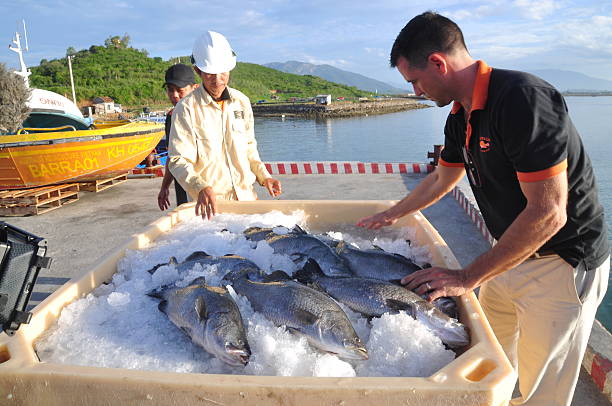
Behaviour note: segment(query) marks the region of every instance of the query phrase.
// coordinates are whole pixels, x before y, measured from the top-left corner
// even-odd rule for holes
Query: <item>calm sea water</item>
[[[443,143],[443,127],[450,108],[431,108],[375,116],[352,118],[317,120],[290,118],[256,118],[255,131],[261,157],[265,161],[306,161],[427,162],[427,151],[433,151],[432,145]],[[612,239],[612,158],[612,136],[612,97],[567,97],[567,102],[572,120],[580,133],[595,170],[602,203],[606,210],[609,238]],[[612,287],[609,282],[607,295],[599,309],[597,318],[612,332]]]

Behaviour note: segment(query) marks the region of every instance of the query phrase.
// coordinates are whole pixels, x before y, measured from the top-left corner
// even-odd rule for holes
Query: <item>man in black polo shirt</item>
[[[192,68],[184,64],[179,63],[168,68],[165,74],[165,81],[164,85],[168,98],[174,107],[183,98],[200,86],[195,81],[195,76]],[[170,186],[174,180],[175,191],[177,206],[189,201],[186,191],[174,179],[168,168],[167,162],[164,175],[158,196],[158,205],[161,211],[170,208],[169,193]],[[166,145],[169,145],[169,137],[171,126],[171,119],[173,108],[167,113],[165,123]]]
[[[358,225],[373,229],[392,224],[399,218],[433,204],[452,189],[466,173],[488,228],[498,243],[463,269],[430,268],[408,275],[401,281],[408,288],[433,300],[442,296],[459,296],[481,286],[479,299],[496,335],[518,373],[521,396],[511,401],[511,405],[570,405],[597,307],[605,295],[609,271],[609,249],[603,210],[599,203],[593,170],[580,138],[569,117],[563,97],[551,85],[536,77],[525,73],[491,68],[483,61],[474,60],[468,52],[459,26],[446,18],[430,11],[412,19],[398,35],[391,52],[391,63],[413,87],[416,95],[424,95],[440,107],[455,102],[445,125],[445,144],[438,168],[424,179],[408,196],[390,209],[361,220]]]

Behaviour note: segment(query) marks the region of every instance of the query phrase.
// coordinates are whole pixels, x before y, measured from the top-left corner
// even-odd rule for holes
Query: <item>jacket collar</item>
[[[202,84],[198,89],[202,92],[201,93],[203,100],[205,104],[209,104],[215,101]],[[229,87],[226,87],[223,92],[221,96],[220,100],[227,101],[231,100],[232,99]]]

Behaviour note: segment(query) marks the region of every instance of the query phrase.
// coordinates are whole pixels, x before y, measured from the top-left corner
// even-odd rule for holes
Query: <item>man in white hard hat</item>
[[[280,195],[282,191],[280,181],[272,178],[259,157],[254,132],[254,122],[250,101],[244,94],[227,86],[229,80],[230,72],[236,65],[236,56],[225,37],[219,33],[208,31],[196,39],[193,49],[192,60],[195,72],[202,78],[202,86],[181,100],[174,109],[170,134],[169,155],[169,169],[175,178],[196,202],[196,214],[209,219],[217,213],[217,199],[238,200],[253,200],[258,199],[253,187],[255,181],[266,188],[272,197]]]

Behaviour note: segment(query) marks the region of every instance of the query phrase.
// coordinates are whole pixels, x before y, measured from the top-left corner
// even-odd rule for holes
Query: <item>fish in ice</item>
[[[359,249],[343,241],[339,241],[335,247],[337,254],[347,262],[351,271],[354,276],[377,279],[398,283],[404,277],[414,272],[423,268],[407,258],[399,254],[387,252],[380,248],[366,249]]]
[[[346,261],[339,256],[332,248],[320,239],[296,226],[288,234],[277,234],[272,231],[267,234],[264,239],[276,253],[289,256],[298,267],[303,267],[308,259],[315,259],[327,275],[339,275],[350,276],[351,272]]]
[[[232,366],[242,366],[248,363],[251,353],[243,321],[238,307],[225,288],[208,286],[204,278],[199,277],[183,288],[168,286],[146,293],[150,296],[161,300],[158,306],[159,310],[166,314],[171,322],[191,338],[193,342],[220,360]]]
[[[272,228],[256,227],[251,227],[244,231],[246,238],[253,241],[270,239],[278,235],[294,234],[295,235],[306,234],[321,241],[333,249],[339,256],[345,260],[352,274],[339,273],[344,276],[354,276],[378,279],[391,282],[399,285],[403,277],[418,270],[429,267],[428,263],[422,267],[416,264],[411,260],[399,254],[388,252],[379,247],[371,249],[361,249],[347,243],[324,234],[309,234],[298,225],[291,229],[281,226]],[[439,297],[433,303],[436,307],[450,317],[457,319],[458,313],[456,301],[449,297]],[[305,261],[300,261],[301,266],[305,265]],[[337,274],[329,273],[334,276]]]
[[[277,326],[284,326],[293,333],[304,336],[311,345],[324,351],[336,354],[343,358],[363,360],[368,358],[367,351],[364,345],[357,335],[347,315],[335,301],[326,294],[292,280],[288,275],[281,271],[277,271],[270,275],[265,275],[260,271],[244,270],[230,273],[224,277],[224,281],[230,284],[237,293],[247,298],[254,310],[262,314]]]
[[[259,269],[259,267],[253,262],[241,256],[230,254],[222,256],[213,256],[201,251],[196,251],[191,254],[183,261],[179,263],[175,257],[170,257],[169,262],[159,264],[148,270],[151,275],[159,268],[163,266],[175,265],[179,274],[191,270],[196,264],[200,264],[202,266],[211,265],[209,266],[216,265],[219,269],[219,270],[225,273],[236,270],[245,269]]]
[[[342,258],[346,260],[354,276],[377,279],[399,284],[402,278],[419,270],[424,269],[431,266],[427,264],[422,267],[416,264],[411,260],[399,254],[388,252],[379,247],[371,249],[360,249],[349,244],[343,241],[338,241],[334,243],[336,251]],[[442,297],[434,300],[433,304],[451,318],[457,318],[457,306],[454,299],[447,297]]]
[[[294,273],[293,277],[300,282],[325,292],[339,302],[344,304],[352,310],[360,313],[368,317],[379,317],[386,313],[396,313],[400,311],[405,311],[414,318],[425,325],[450,348],[458,348],[469,344],[469,337],[466,327],[455,319],[451,318],[415,293],[401,286],[383,280],[357,277],[332,277],[326,276],[315,262],[310,260],[304,268]]]

